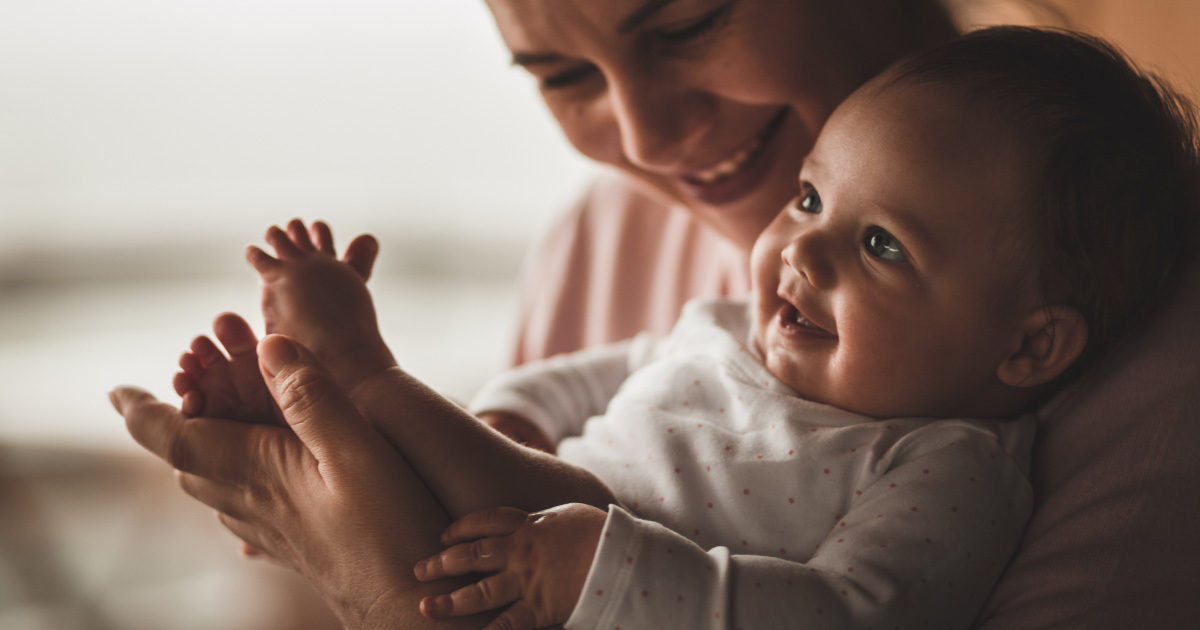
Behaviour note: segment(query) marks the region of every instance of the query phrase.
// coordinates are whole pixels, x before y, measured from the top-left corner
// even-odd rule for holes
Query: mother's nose
[[[685,162],[714,123],[717,106],[712,94],[681,84],[672,77],[638,71],[610,79],[608,96],[613,117],[620,135],[621,147],[625,159],[634,165],[646,169],[668,171],[697,166]]]
[[[783,264],[793,270],[816,289],[828,289],[833,287],[836,282],[836,272],[832,257],[831,244],[819,230],[812,229],[795,236],[783,249],[781,253]]]

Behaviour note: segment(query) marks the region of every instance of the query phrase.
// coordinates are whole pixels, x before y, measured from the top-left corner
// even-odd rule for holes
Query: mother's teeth
[[[711,183],[735,173],[748,161],[763,144],[763,138],[759,137],[749,146],[739,151],[729,158],[708,169],[692,174],[693,178],[707,184]]]

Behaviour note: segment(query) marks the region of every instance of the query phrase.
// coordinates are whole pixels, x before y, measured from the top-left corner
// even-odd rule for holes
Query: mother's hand
[[[439,535],[449,523],[447,515],[405,461],[363,418],[306,349],[277,334],[263,339],[258,349],[263,377],[291,429],[212,418],[189,418],[140,389],[122,386],[111,394],[113,404],[125,418],[131,435],[143,446],[176,468],[184,491],[220,512],[220,520],[237,536],[308,577],[348,628],[431,626],[431,622],[418,614],[417,603],[422,596],[446,590],[446,583],[433,588],[417,583],[410,570],[415,562],[440,550]],[[463,627],[480,627],[480,620],[469,620]]]

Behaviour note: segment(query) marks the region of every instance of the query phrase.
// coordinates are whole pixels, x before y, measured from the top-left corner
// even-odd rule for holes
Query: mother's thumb
[[[355,453],[354,445],[363,441],[368,426],[349,399],[311,353],[295,341],[280,335],[269,335],[260,341],[257,349],[263,376],[287,423],[320,463],[339,453]]]

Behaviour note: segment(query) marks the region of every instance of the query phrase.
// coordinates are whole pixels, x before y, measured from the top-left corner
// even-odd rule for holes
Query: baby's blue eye
[[[815,214],[820,213],[823,209],[822,202],[818,193],[810,184],[804,184],[795,203],[796,208],[802,211]]]
[[[873,227],[868,230],[863,242],[865,249],[874,257],[891,262],[903,262],[907,260],[897,240],[891,234],[879,227]]]

